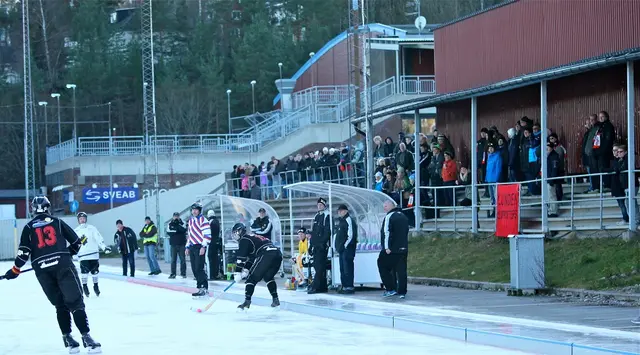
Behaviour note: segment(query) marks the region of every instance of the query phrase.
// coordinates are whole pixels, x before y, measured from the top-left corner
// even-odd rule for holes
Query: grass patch
[[[545,242],[545,267],[547,287],[564,288],[579,288],[595,290],[611,289],[640,284],[640,240],[625,241],[619,238],[601,238],[597,239],[573,239],[549,240]],[[458,238],[418,237],[410,239],[408,265],[408,271],[410,276],[508,283],[510,279],[509,241],[504,238]]]

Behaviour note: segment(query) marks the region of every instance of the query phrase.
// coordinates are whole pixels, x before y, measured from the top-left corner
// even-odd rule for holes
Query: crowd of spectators
[[[420,190],[420,205],[435,207],[424,209],[425,218],[431,218],[439,213],[439,207],[458,206],[470,206],[473,194],[470,168],[476,169],[479,187],[476,193],[490,199],[492,207],[496,204],[496,183],[518,182],[527,187],[523,191],[524,196],[539,196],[544,187],[549,191],[549,217],[558,217],[558,202],[564,199],[563,183],[567,174],[567,152],[557,133],[549,128],[546,143],[541,142],[540,124],[524,116],[506,131],[506,136],[495,126],[482,128],[476,144],[477,156],[477,167],[464,166],[456,157],[456,151],[447,136],[434,128],[432,134],[415,136],[399,133],[397,143],[390,137],[374,136],[373,155],[375,162],[374,183],[371,187],[390,196],[405,209],[413,207],[415,194],[415,160],[419,159],[420,185],[428,188]],[[353,148],[344,143],[338,148],[325,147],[320,151],[298,154],[282,161],[274,157],[268,162],[262,162],[258,166],[246,163],[234,167],[232,175],[235,195],[262,200],[286,197],[287,192],[282,190],[283,185],[304,181],[328,181],[362,187],[366,186],[364,144],[359,142]],[[589,186],[587,193],[611,192],[614,197],[618,197],[624,224],[629,220],[623,198],[628,187],[623,173],[626,169],[626,145],[616,143],[615,129],[606,110],[590,115],[585,124],[585,130],[581,145],[581,164],[589,175]],[[541,186],[541,159],[547,159],[547,186]],[[495,209],[487,211],[487,217],[495,217]],[[415,156],[416,143],[419,148],[419,157]],[[612,173],[603,177],[601,182],[599,173]]]

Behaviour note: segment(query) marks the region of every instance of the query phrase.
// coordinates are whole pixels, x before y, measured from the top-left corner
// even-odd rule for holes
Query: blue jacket
[[[486,170],[485,179],[485,183],[492,183],[499,182],[502,171],[502,157],[499,151],[495,151],[495,152],[488,155]]]

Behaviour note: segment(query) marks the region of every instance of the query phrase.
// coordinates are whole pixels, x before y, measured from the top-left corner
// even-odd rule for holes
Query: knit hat
[[[343,211],[348,211],[348,209],[346,205],[342,204],[338,206],[338,211],[345,210]]]
[[[318,203],[320,203],[324,205],[325,207],[326,205],[326,200],[323,198],[319,198],[317,202]]]

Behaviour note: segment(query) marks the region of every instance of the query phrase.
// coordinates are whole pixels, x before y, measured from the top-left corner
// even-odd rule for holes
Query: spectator
[[[488,142],[488,132],[489,132],[487,128],[482,128],[480,134],[480,138],[477,142],[476,151],[477,149],[477,175],[479,184],[485,182],[485,176],[487,157],[486,153],[487,149]],[[483,197],[489,197],[488,187],[486,187]]]
[[[137,249],[138,251],[137,237],[135,233],[131,228],[124,226],[122,220],[117,220],[116,223],[117,230],[114,236],[114,244],[117,245],[118,249],[122,256],[122,260],[123,276],[127,276],[127,261],[130,268],[130,276],[135,278],[135,256]]]
[[[391,137],[387,137],[385,140],[384,151],[385,156],[388,157],[392,157],[395,150],[396,146],[393,141]]]
[[[508,169],[508,182],[515,182],[520,181],[520,161],[519,150],[520,142],[515,128],[511,128],[507,131],[509,138],[507,167]]]
[[[499,182],[501,174],[502,168],[502,157],[501,153],[496,151],[496,147],[493,143],[489,143],[487,147],[488,155],[486,169],[486,174],[485,181],[488,185],[491,200],[492,210],[488,212],[488,218],[492,218],[495,217],[496,193],[496,186],[495,184]]]
[[[377,262],[380,275],[386,291],[383,295],[385,297],[390,297],[398,294],[400,298],[404,299],[407,292],[407,263],[409,222],[407,218],[398,207],[394,206],[392,202],[387,200],[383,205],[383,209],[387,214],[384,219],[382,224],[380,233],[383,249],[380,253]]]
[[[383,190],[383,177],[382,172],[379,172],[379,171],[375,173],[375,185],[374,190],[382,192]]]
[[[445,206],[454,206],[455,191],[455,187],[457,178],[457,166],[453,158],[453,153],[449,151],[444,151],[444,160],[442,168],[442,178],[443,186],[448,186],[452,188],[443,189],[443,194],[444,200],[443,202]]]
[[[178,212],[174,212],[172,219],[169,223],[167,233],[169,237],[171,257],[171,273],[169,277],[171,279],[176,279],[176,270],[177,258],[180,258],[180,274],[182,278],[186,278],[186,259],[185,255],[186,235],[186,229],[184,226],[184,222],[182,221]]]
[[[150,270],[149,275],[157,275],[161,273],[156,254],[157,250],[156,250],[158,242],[158,232],[157,228],[152,221],[150,217],[146,216],[145,219],[145,225],[139,234],[143,241],[144,251]]]
[[[400,167],[407,171],[411,171],[414,167],[414,161],[413,156],[411,152],[407,150],[405,143],[401,143],[398,145],[399,149],[395,157],[397,167]]]
[[[358,236],[357,237],[358,228],[354,220],[350,215],[346,205],[339,205],[338,212],[339,217],[335,234],[335,241],[334,250],[338,253],[340,262],[341,289],[338,293],[342,294],[353,294],[355,290],[354,287],[354,261]]]
[[[318,212],[314,218],[314,222],[312,230],[313,235],[310,241],[311,247],[311,254],[313,257],[313,267],[315,271],[315,276],[308,290],[307,294],[324,293],[328,292],[327,278],[326,274],[327,264],[328,248],[331,238],[331,227],[329,211],[327,209],[325,198],[318,198],[317,205]]]
[[[523,196],[539,195],[535,180],[539,171],[538,160],[536,154],[536,150],[534,146],[535,143],[532,134],[532,128],[526,127],[523,130],[523,136],[521,140],[520,153],[520,170],[525,180],[528,181],[528,192]]]
[[[611,181],[611,193],[612,197],[615,197],[622,214],[622,220],[616,224],[621,225],[629,223],[628,206],[626,195],[627,195],[626,190],[628,186],[627,175],[625,172],[628,166],[627,161],[624,157],[626,156],[626,146],[624,146],[613,144],[612,152],[615,159],[612,167],[613,175]]]
[[[501,157],[501,172],[499,182],[508,182],[508,167],[509,153],[505,138],[498,133],[496,143],[496,151],[500,153]]]
[[[444,134],[439,134],[437,137],[437,142],[441,149],[444,153],[449,152],[450,152],[452,159],[455,159],[455,151],[453,147],[448,138],[446,138]]]
[[[387,170],[386,174],[386,178],[383,184],[383,192],[390,196],[392,196],[395,190],[395,172],[391,170]]]
[[[260,188],[256,182],[256,180],[255,179],[251,179],[251,183],[250,198],[256,200],[261,200],[261,192]]]
[[[427,169],[429,174],[431,183],[430,187],[439,187],[443,185],[442,176],[442,169],[444,162],[444,157],[441,153],[440,146],[437,144],[432,144],[432,151],[433,155],[430,163]],[[434,206],[444,205],[444,198],[442,189],[436,189],[431,190],[434,195]]]
[[[615,138],[615,129],[609,119],[609,115],[606,111],[602,111],[598,114],[599,126],[597,131],[595,134],[593,142],[593,159],[591,167],[593,169],[597,169],[597,173],[603,173],[609,170],[612,160],[615,158],[612,153],[612,150]],[[604,174],[603,178],[602,185],[605,190],[606,191],[611,189],[610,182],[611,181],[610,176]],[[596,186],[596,190],[600,188],[599,176],[594,183]]]
[[[546,155],[547,163],[547,187],[549,203],[547,213],[548,217],[558,217],[558,200],[556,196],[556,185],[561,183],[561,181],[555,178],[560,177],[559,172],[560,160],[558,154],[555,150],[555,143],[549,142],[546,149],[547,157]]]
[[[593,151],[593,139],[597,130],[593,129],[596,124],[598,118],[594,115],[590,115],[586,120],[585,127],[585,131],[582,142],[581,147],[581,152],[582,164],[586,171],[589,176],[588,178],[589,182],[589,187],[586,193],[590,193],[595,190],[596,187],[594,186],[593,181],[591,165],[591,158]]]
[[[554,149],[558,155],[559,162],[558,169],[558,176],[560,177],[565,176],[566,158],[567,154],[566,150],[560,142],[557,133],[554,132],[549,135],[549,142],[553,143]],[[558,201],[563,201],[563,180],[559,179],[557,184],[555,185],[556,191],[555,190],[556,197]]]
[[[375,160],[386,157],[385,156],[384,147],[381,136],[375,136],[373,140],[374,144],[374,152],[373,156]]]
[[[259,215],[254,221],[251,226],[251,231],[257,235],[272,240],[272,233],[273,227],[271,222],[269,218],[266,214],[266,211],[263,207],[258,210]]]

